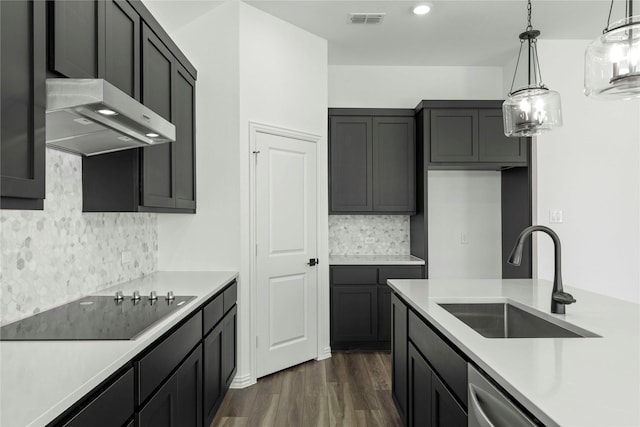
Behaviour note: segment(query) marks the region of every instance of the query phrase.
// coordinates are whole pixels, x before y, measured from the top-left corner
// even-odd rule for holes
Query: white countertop
[[[163,319],[134,340],[116,341],[0,341],[0,426],[8,427],[43,426],[53,420],[130,360],[150,344],[236,277],[237,272],[158,272],[142,278],[116,285],[94,295],[113,295],[116,290],[121,290],[130,296],[135,289],[144,295],[155,289],[159,296],[172,289],[176,295],[196,295],[195,299]]]
[[[640,305],[565,286],[565,290],[572,293],[578,303],[566,306],[566,315],[551,315],[550,310],[551,281],[517,279],[511,280],[453,280],[435,279],[430,280],[389,280],[390,286],[421,315],[431,322],[472,360],[548,426],[604,427],[625,426],[640,426]],[[498,301],[505,298],[516,301],[600,335],[600,338],[579,338],[495,339],[485,338],[440,307],[436,302],[459,302],[481,299]]]
[[[426,261],[412,255],[333,255],[329,257],[329,264],[332,265],[424,265]]]

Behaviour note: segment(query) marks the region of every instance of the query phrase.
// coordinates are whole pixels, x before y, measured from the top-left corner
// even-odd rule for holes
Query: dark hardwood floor
[[[256,385],[243,389],[231,389],[227,394],[211,426],[258,426],[291,427],[328,426],[401,426],[402,424],[391,396],[391,353],[372,352],[366,353],[353,353],[335,352],[331,358],[320,361],[311,361],[259,379]]]

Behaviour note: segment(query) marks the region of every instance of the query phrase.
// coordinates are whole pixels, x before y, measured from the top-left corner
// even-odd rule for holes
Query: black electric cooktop
[[[196,297],[192,296],[175,296],[174,300],[160,296],[155,301],[143,296],[134,303],[132,296],[126,296],[118,302],[113,296],[90,296],[6,325],[0,328],[0,340],[9,341],[52,340],[130,340],[135,338],[162,318],[179,309]]]

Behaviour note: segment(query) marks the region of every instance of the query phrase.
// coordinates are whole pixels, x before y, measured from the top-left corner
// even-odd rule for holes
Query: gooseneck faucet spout
[[[565,305],[571,304],[577,302],[572,295],[563,291],[561,271],[561,244],[558,235],[551,229],[547,227],[538,225],[534,225],[523,230],[518,237],[515,245],[507,261],[513,265],[518,266],[521,264],[523,248],[524,243],[527,237],[534,232],[541,231],[550,236],[554,244],[555,261],[554,266],[554,275],[553,288],[551,298],[551,312],[558,314],[565,314]]]

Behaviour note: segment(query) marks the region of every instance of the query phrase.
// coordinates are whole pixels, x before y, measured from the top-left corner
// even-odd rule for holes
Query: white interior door
[[[314,358],[317,353],[317,276],[316,267],[309,265],[309,261],[316,258],[317,224],[316,195],[316,143],[284,136],[257,132],[256,139],[257,160],[256,165],[256,221],[257,339],[257,377],[264,376]]]

